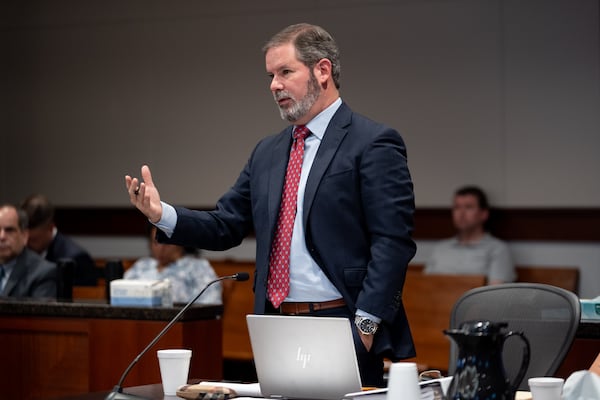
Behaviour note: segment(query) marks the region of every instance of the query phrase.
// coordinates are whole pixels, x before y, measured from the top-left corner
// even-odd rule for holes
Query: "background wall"
[[[396,127],[406,140],[418,207],[448,207],[453,189],[465,183],[477,183],[487,190],[495,207],[594,208],[600,204],[600,52],[598,0],[400,0],[378,1],[340,0],[292,2],[228,0],[179,1],[141,0],[104,1],[96,0],[28,1],[6,0],[0,3],[1,60],[0,200],[18,202],[31,192],[44,192],[60,207],[128,207],[122,176],[138,173],[142,163],[150,164],[163,197],[170,202],[208,208],[232,184],[257,140],[284,127],[270,94],[260,47],[269,36],[290,23],[305,21],[323,25],[335,36],[342,49],[342,96],[355,110]],[[582,263],[579,243],[567,243],[560,253],[568,260],[577,259],[585,275],[600,283],[598,243],[584,243],[592,248]],[[557,262],[549,244],[515,243],[517,257],[540,263]],[[95,254],[118,247],[119,237],[83,237]],[[583,294],[599,293],[598,285],[589,283]],[[426,258],[428,245],[423,243],[416,258]]]
[[[138,173],[141,163],[150,163],[164,197],[179,204],[212,205],[234,180],[257,140],[284,127],[270,94],[260,47],[270,35],[292,22],[307,21],[323,25],[337,38],[342,50],[342,96],[355,110],[400,129],[407,143],[418,206],[447,206],[453,188],[467,182],[479,183],[489,191],[494,204],[501,206],[598,206],[600,202],[600,83],[598,0],[481,1],[477,0],[354,1],[342,0],[292,2],[227,0],[181,1],[75,1],[14,1],[4,1],[2,33],[5,48],[3,86],[8,115],[3,128],[3,147],[16,150],[2,153],[1,197],[15,202],[33,191],[47,192],[58,205],[125,205],[123,174]]]

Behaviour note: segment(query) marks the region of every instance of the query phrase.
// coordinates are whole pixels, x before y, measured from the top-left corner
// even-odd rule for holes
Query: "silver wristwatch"
[[[378,328],[378,324],[372,320],[367,317],[360,316],[356,315],[354,321],[356,326],[360,333],[367,335],[371,335],[375,334]]]

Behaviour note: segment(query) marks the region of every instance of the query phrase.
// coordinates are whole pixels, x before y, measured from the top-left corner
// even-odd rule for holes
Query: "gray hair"
[[[335,86],[339,89],[340,85],[339,81],[340,77],[341,68],[339,56],[339,49],[333,37],[324,29],[318,26],[305,23],[301,23],[288,26],[273,36],[263,47],[263,52],[266,53],[269,49],[290,43],[294,45],[299,60],[305,65],[310,68],[314,67],[318,61],[324,58],[328,59],[332,65],[332,76]]]

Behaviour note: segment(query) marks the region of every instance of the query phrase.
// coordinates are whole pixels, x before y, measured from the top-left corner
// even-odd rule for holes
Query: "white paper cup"
[[[421,397],[420,389],[418,381],[418,373],[416,363],[406,362],[391,363],[388,376],[388,381],[387,400],[419,400]]]
[[[534,377],[528,379],[528,383],[533,400],[561,400],[562,391],[564,382],[564,378],[546,377]]]
[[[159,362],[162,383],[164,395],[169,396],[175,396],[178,388],[179,387],[187,383],[191,356],[191,350],[181,349],[170,349],[166,350],[158,350],[157,355]]]

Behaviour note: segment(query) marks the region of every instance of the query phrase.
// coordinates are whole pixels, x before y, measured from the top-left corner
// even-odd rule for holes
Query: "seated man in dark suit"
[[[75,268],[73,280],[73,285],[88,286],[95,286],[97,282],[97,278],[95,272],[95,264],[89,253],[69,237],[64,235],[57,230],[54,220],[54,207],[44,195],[35,194],[30,196],[22,203],[21,208],[27,213],[29,221],[29,237],[27,246],[49,261],[56,263],[63,258],[67,258],[72,259],[75,263]]]
[[[56,284],[56,265],[44,259],[34,252],[26,247],[28,236],[27,227],[28,223],[26,213],[12,205],[0,205],[0,296],[43,298],[56,298],[57,293]]]

